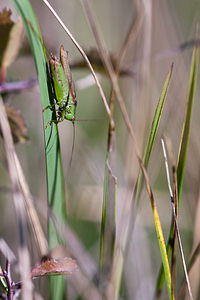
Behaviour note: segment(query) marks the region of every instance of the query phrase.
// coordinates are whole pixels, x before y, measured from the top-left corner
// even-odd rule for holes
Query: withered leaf
[[[2,67],[3,69],[7,69],[12,63],[16,57],[20,48],[22,40],[23,32],[23,23],[21,18],[19,18],[19,20],[14,24],[9,33],[9,37],[8,42],[4,51],[3,57],[2,60]]]
[[[14,142],[15,143],[24,143],[28,141],[27,130],[27,126],[23,116],[18,109],[13,108],[6,105],[5,106],[5,107],[9,122],[11,129],[12,134]]]
[[[12,13],[12,11],[5,8],[1,13],[0,11],[0,35],[1,39],[0,46],[0,64],[1,66],[2,58],[3,54],[7,44],[9,37],[9,33],[11,29],[14,24],[10,17]]]
[[[10,24],[11,24],[12,26],[13,22],[10,18],[10,17],[12,13],[11,9],[7,9],[5,7],[2,11],[1,13],[0,11],[0,23],[1,25]]]
[[[39,265],[37,265],[31,269],[31,278],[39,277],[44,276],[59,275],[63,275],[70,274],[76,270],[77,268],[77,266],[76,261],[71,258],[67,257],[61,259],[55,260],[57,259],[51,259],[47,260]]]

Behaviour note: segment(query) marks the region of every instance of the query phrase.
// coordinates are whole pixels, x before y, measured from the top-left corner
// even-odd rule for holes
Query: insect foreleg
[[[42,112],[46,111],[45,110],[53,108],[56,104],[57,106],[57,103],[54,103],[54,104],[46,106],[46,107],[42,109]]]

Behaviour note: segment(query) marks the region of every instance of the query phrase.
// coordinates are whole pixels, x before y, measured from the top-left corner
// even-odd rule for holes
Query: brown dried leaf
[[[19,51],[21,45],[23,33],[23,23],[21,18],[19,18],[18,22],[15,23],[11,29],[9,33],[9,39],[4,52],[2,60],[2,67],[3,69],[7,69],[12,63],[16,57]]]
[[[31,276],[32,278],[44,276],[59,275],[63,275],[70,274],[76,270],[77,268],[77,266],[76,261],[71,258],[67,257],[57,260],[55,259],[51,259],[47,260],[39,265],[34,266],[31,271]]]
[[[8,43],[9,35],[11,29],[14,24],[10,17],[12,13],[12,11],[5,8],[1,13],[0,11],[0,35],[1,39],[0,44],[0,64],[1,66],[2,58],[3,54],[7,44]]]
[[[1,25],[5,24],[3,25],[8,24],[13,24],[13,22],[10,18],[10,17],[12,13],[11,9],[7,10],[5,7],[1,13],[0,11],[0,23]]]
[[[20,112],[20,111],[16,109],[5,105],[5,107],[9,122],[11,129],[12,134],[14,142],[15,143],[25,143],[28,141],[27,130],[27,126],[23,116]]]

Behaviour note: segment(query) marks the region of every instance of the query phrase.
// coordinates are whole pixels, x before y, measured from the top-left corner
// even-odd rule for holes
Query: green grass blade
[[[156,206],[156,205],[153,194],[150,184],[146,169],[145,169],[143,164],[141,164],[141,167],[143,174],[147,190],[151,204],[154,219],[157,235],[158,241],[160,249],[162,260],[162,261],[164,268],[164,273],[167,285],[169,299],[171,300],[171,299],[175,300],[174,295],[172,288],[172,285],[171,276],[167,254],[165,243],[162,229],[160,220]]]
[[[143,161],[145,168],[147,168],[152,150],[157,132],[161,116],[164,103],[167,93],[172,73],[173,68],[173,64],[170,70],[165,81],[163,89],[157,106],[153,120],[151,129],[147,144],[144,155],[143,160]],[[135,195],[135,205],[137,205],[139,200],[144,181],[144,180],[141,169],[139,173],[138,179],[134,193]]]
[[[57,125],[53,123],[48,128],[44,130],[45,146],[47,180],[48,204],[51,210],[61,222],[66,220],[65,198],[64,181],[60,150],[60,146]],[[53,98],[50,86],[50,81],[48,67],[44,48],[41,42],[42,40],[38,24],[32,9],[28,0],[11,0],[22,19],[28,36],[35,61],[38,77],[42,106],[44,108],[52,103]],[[63,280],[60,276],[56,278],[51,277],[51,288],[50,295],[52,299],[62,299],[64,289],[59,285],[63,286]],[[52,222],[49,217],[48,223],[49,243],[50,250],[63,241],[60,239]],[[47,109],[43,114],[44,128],[51,119],[55,119],[55,113]]]
[[[199,47],[195,46],[193,52],[191,67],[190,74],[189,88],[188,91],[186,108],[184,121],[182,131],[181,139],[179,148],[179,152],[177,166],[177,177],[178,197],[178,205],[179,205],[182,189],[185,170],[188,148],[190,132],[191,122],[192,111],[194,99],[196,84],[197,75],[198,67],[198,48]]]
[[[154,219],[157,235],[160,249],[162,260],[164,272],[164,275],[166,280],[168,292],[169,299],[175,299],[173,294],[172,289],[171,275],[170,271],[168,258],[165,243],[163,233],[160,221],[157,210],[155,205],[156,204],[151,201],[152,205],[152,208]]]
[[[182,129],[182,133],[180,142],[178,159],[177,166],[177,177],[178,197],[178,206],[179,206],[182,189],[186,163],[188,148],[190,132],[191,119],[192,113],[196,83],[198,66],[198,48],[199,47],[195,46],[193,52],[190,73],[190,77],[188,90],[187,101],[184,120]],[[156,290],[156,296],[159,300],[161,294],[164,282],[164,271],[162,266],[159,273]],[[167,247],[167,253],[169,259],[172,251],[172,243],[173,233],[172,229],[173,223],[172,221]]]

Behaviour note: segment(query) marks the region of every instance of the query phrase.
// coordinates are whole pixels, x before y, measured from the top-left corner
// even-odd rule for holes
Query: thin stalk
[[[30,279],[28,276],[30,272],[30,259],[28,250],[27,246],[26,229],[25,214],[23,202],[24,202],[23,197],[20,186],[17,167],[15,159],[15,150],[10,128],[4,106],[3,101],[0,95],[0,121],[1,129],[4,141],[8,164],[8,168],[13,190],[13,199],[15,207],[16,215],[16,220],[18,228],[19,240],[19,247],[18,251],[20,267],[20,273],[21,279],[24,283],[22,286],[22,300],[28,299],[32,300],[32,284]]]
[[[189,296],[190,296],[190,300],[193,300],[192,291],[191,292],[191,287],[188,275],[185,261],[183,249],[181,240],[180,233],[176,216],[176,212],[174,203],[174,199],[172,190],[171,186],[170,181],[169,171],[167,158],[164,141],[162,138],[161,141],[163,152],[165,163],[166,172],[167,178],[168,187],[170,195],[172,207],[173,215],[175,223],[177,234],[180,251],[185,275],[186,280],[188,288]]]

